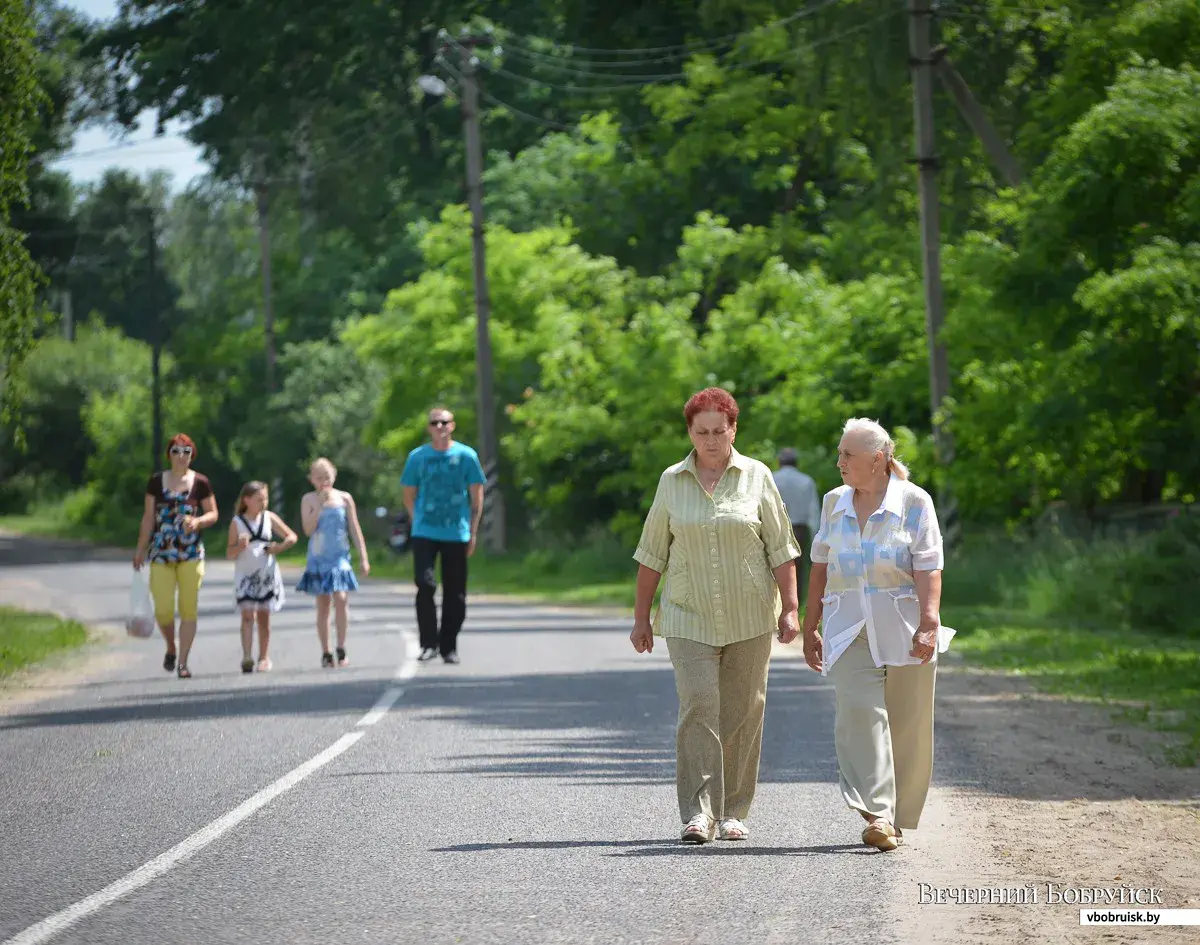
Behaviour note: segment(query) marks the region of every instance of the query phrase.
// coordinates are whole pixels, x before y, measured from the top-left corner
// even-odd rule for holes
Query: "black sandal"
[[[166,672],[173,672],[176,668],[176,660],[177,656],[175,652],[169,652],[164,656],[163,667]]]
[[[341,667],[348,665],[348,659],[347,661],[346,650],[342,647],[336,647],[337,665]]]
[[[333,668],[335,664],[333,654],[328,652],[325,652],[322,657],[321,664],[323,668]]]
[[[244,674],[249,674],[253,672],[255,667],[255,662],[251,659],[243,659],[241,662],[241,669]]]
[[[177,673],[179,679],[188,679],[192,678],[192,675],[186,664],[178,664]]]

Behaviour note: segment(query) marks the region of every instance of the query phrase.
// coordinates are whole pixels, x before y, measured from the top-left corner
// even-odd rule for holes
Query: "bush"
[[[1200,574],[1200,514],[1182,514],[1171,519],[1162,530],[1146,535],[1088,541],[1055,534],[1029,539],[987,536],[969,544],[947,564],[945,599],[947,604],[1002,607],[1072,627],[1113,630],[1136,630],[1172,636],[1200,636],[1200,614],[1190,606],[1196,574]]]

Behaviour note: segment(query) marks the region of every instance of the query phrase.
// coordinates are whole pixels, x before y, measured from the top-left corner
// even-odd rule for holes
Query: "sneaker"
[[[461,662],[455,650],[443,655],[443,658],[444,663],[452,665],[457,665]]]
[[[712,819],[702,813],[694,816],[685,826],[681,835],[682,842],[702,844],[713,840],[716,826]]]
[[[420,662],[425,662],[435,658],[438,656],[438,652],[437,648],[429,647],[425,647],[416,659]]]

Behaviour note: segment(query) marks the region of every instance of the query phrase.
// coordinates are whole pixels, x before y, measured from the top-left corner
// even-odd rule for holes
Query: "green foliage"
[[[38,81],[38,63],[29,11],[24,0],[0,0],[0,125],[0,381],[0,419],[8,420],[19,401],[21,364],[33,346],[40,318],[36,295],[41,276],[29,254],[22,234],[11,226],[13,211],[28,200],[27,180],[28,162],[33,145],[31,130],[37,114],[42,94]]]
[[[940,91],[936,105],[951,392],[945,417],[958,451],[950,471],[934,468],[912,138],[906,17],[892,0],[857,0],[796,10],[795,4],[541,5],[470,2],[417,13],[353,2],[334,13],[293,3],[228,12],[194,0],[128,1],[88,47],[113,57],[108,104],[123,122],[147,106],[196,122],[191,133],[218,162],[215,176],[168,202],[160,184],[114,175],[85,193],[73,218],[82,248],[67,274],[81,316],[94,311],[135,338],[149,338],[157,300],[167,313],[168,392],[198,392],[205,406],[186,416],[220,494],[250,477],[285,481],[290,502],[313,455],[331,455],[349,489],[395,506],[395,474],[406,452],[423,439],[425,410],[439,401],[456,410],[462,439],[476,442],[475,333],[469,216],[459,205],[464,170],[457,82],[440,101],[415,81],[430,71],[453,80],[454,43],[439,65],[437,27],[497,25],[497,44],[479,48],[493,357],[504,475],[514,526],[541,545],[633,540],[658,472],[688,449],[679,409],[690,392],[712,383],[730,388],[742,406],[738,447],[765,460],[791,445],[823,489],[838,484],[832,454],[846,416],[873,416],[893,430],[920,484],[953,486],[969,528],[1035,520],[1048,505],[1065,503],[1088,518],[1112,502],[1194,501],[1200,490],[1197,281],[1200,264],[1200,98],[1195,64],[1200,16],[1188,0],[1056,0],[1025,10],[994,0],[940,11],[935,31],[1026,170],[1025,187],[1002,190],[980,145]],[[85,373],[53,417],[40,400],[38,418],[101,451],[130,449],[114,420],[137,406],[96,397]],[[266,391],[258,212],[248,184],[267,173],[280,383]],[[164,279],[150,284],[137,206],[160,210]],[[11,466],[14,493],[35,497],[50,467],[40,455]],[[76,75],[70,29],[52,34],[59,77]],[[579,48],[674,46],[630,61]],[[93,466],[118,491],[122,465],[100,456]],[[49,188],[51,209],[70,204],[71,191]]]
[[[113,395],[131,386],[145,386],[147,379],[144,346],[125,338],[118,329],[107,328],[98,318],[81,325],[73,342],[61,337],[47,337],[34,349],[25,365],[26,394],[12,425],[0,432],[0,443],[13,443],[16,425],[24,428],[27,444],[26,456],[19,464],[23,475],[44,482],[44,488],[63,490],[84,485],[87,459],[96,450],[85,429],[84,412],[95,397]],[[7,479],[18,467],[16,452],[6,448],[0,451],[0,478]],[[149,450],[142,454],[149,460]]]

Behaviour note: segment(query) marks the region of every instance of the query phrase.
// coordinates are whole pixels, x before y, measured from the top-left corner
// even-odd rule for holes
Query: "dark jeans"
[[[803,611],[807,595],[807,584],[809,569],[809,560],[812,536],[809,527],[805,524],[793,524],[792,528],[795,539],[803,552],[802,556],[794,561],[797,575],[798,589],[798,598],[800,605],[800,610]]]
[[[443,656],[456,650],[457,637],[465,619],[468,569],[467,543],[441,541],[413,536],[411,543],[414,565],[414,578],[417,589],[416,598],[416,611],[421,649],[438,648]],[[443,589],[442,621],[439,633],[435,596],[438,580],[435,572],[436,560],[441,555],[441,572]]]

